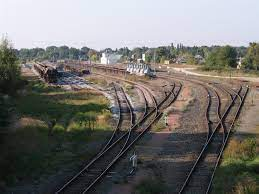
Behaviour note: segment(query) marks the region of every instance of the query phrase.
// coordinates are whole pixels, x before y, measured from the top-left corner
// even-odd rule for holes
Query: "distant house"
[[[121,57],[121,55],[112,54],[106,53],[102,53],[101,62],[101,64],[106,64],[104,65],[111,64],[116,64],[119,60]]]
[[[206,61],[205,60],[201,55],[196,55],[194,56],[195,60],[199,63],[197,64],[200,64]]]
[[[146,54],[142,54],[142,59],[144,63],[146,60]]]
[[[187,62],[187,61],[186,57],[182,56],[181,56],[177,58],[176,61],[177,64],[186,64]]]
[[[242,65],[242,62],[243,58],[242,57],[238,57],[237,60],[237,69],[241,69]]]
[[[166,65],[173,64],[174,62],[174,60],[172,59],[168,60],[165,60],[164,63]]]

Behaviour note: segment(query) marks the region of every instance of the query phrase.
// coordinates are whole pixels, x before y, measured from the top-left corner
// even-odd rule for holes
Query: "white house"
[[[119,60],[121,57],[121,55],[112,54],[106,53],[102,53],[101,62],[101,64],[116,64]]]

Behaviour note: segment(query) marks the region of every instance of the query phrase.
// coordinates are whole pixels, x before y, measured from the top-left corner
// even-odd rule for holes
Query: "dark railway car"
[[[52,66],[44,64],[39,63],[35,63],[37,64],[34,64],[34,69],[39,73],[40,77],[44,79],[45,81],[49,83],[53,83],[57,82],[58,74],[58,73],[57,69]]]

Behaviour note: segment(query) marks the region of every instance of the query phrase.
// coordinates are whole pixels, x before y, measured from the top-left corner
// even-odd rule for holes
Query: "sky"
[[[139,46],[160,46],[180,43],[191,46],[196,45],[220,45],[247,46],[249,42],[259,42],[259,0],[0,0],[0,36],[7,35],[16,48],[46,47],[52,45],[60,46],[65,45],[78,48],[85,46],[97,49],[127,47],[131,48]]]

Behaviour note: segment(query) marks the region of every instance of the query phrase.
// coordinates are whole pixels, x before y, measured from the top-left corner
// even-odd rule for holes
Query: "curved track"
[[[199,81],[185,78],[184,80],[196,83],[204,87],[208,94],[208,103],[206,117],[208,121],[209,130],[206,143],[204,144],[203,148],[193,166],[189,172],[179,192],[180,193],[209,193],[215,173],[217,167],[219,163],[230,133],[236,119],[244,102],[245,97],[248,91],[248,89],[244,91],[241,85],[238,91],[218,85],[216,87],[221,90],[227,95],[229,96],[229,104],[224,112],[221,117],[220,108],[221,104],[219,95],[214,87],[209,87],[205,85]],[[175,78],[183,80],[184,79],[183,78]],[[242,92],[243,90],[243,94],[239,94]]]
[[[133,126],[129,130],[129,131],[113,142],[114,137],[115,135],[115,131],[111,138],[106,145],[98,155],[87,165],[69,181],[60,188],[56,193],[85,193],[91,189],[95,183],[97,183],[107,172],[111,167],[134,143],[148,130],[150,126],[160,115],[158,110],[161,105],[168,99],[171,93],[161,102],[157,103],[155,98],[152,94],[152,99],[154,104],[154,108],[147,113],[146,106],[143,117],[140,121],[135,124],[131,122]],[[142,125],[142,128],[139,133],[135,133],[133,137],[131,132],[139,126]],[[146,119],[152,115],[154,115],[150,122],[143,125]],[[149,89],[142,85],[138,84],[141,89],[145,88],[147,92],[151,95]],[[129,107],[131,107],[125,93],[123,89],[122,90],[125,96],[125,99]],[[175,99],[177,96],[175,94]]]
[[[114,140],[115,135],[119,128],[119,123],[116,127],[114,134],[105,146],[106,148],[104,149],[87,165],[78,173],[71,179],[60,188],[56,193],[82,193],[87,185],[91,185],[91,182],[97,177],[98,177],[100,172],[105,169],[105,168],[108,164],[107,163],[120,154],[127,144],[127,142],[129,139],[130,134],[133,128],[131,127],[129,128],[127,133],[123,133],[125,134],[116,139],[118,140]],[[125,100],[130,113],[131,122],[132,126],[134,124],[134,120],[133,111],[124,91],[122,88],[120,88]],[[119,141],[121,137],[125,137],[123,141]],[[111,146],[111,142],[114,141],[119,143],[114,144],[114,142]],[[121,117],[120,115],[118,123],[122,122],[121,121]],[[117,95],[117,91],[119,90],[116,90],[116,97]],[[117,98],[117,99],[119,103],[119,98]],[[109,152],[109,154],[106,153]],[[102,160],[99,159],[102,158]]]

